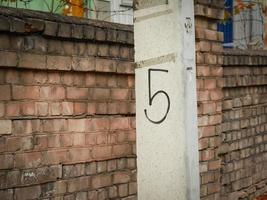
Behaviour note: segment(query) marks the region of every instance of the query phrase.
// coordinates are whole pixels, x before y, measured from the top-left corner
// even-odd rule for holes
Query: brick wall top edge
[[[197,4],[201,4],[209,7],[220,8],[224,8],[224,1],[220,0],[194,0],[194,3]]]
[[[232,49],[225,49],[224,52],[223,52],[225,56],[245,56],[243,55],[248,56],[266,56],[267,58],[267,50],[248,50]]]
[[[55,14],[38,11],[35,11],[23,9],[19,9],[4,7],[0,7],[0,32],[11,32],[23,34],[29,34],[37,32],[47,36],[56,37],[60,37],[72,39],[83,39],[95,40],[120,43],[133,44],[133,26],[102,21],[82,18],[63,16]],[[121,33],[126,35],[122,40],[114,39],[114,37],[110,37],[102,38],[102,36],[98,37],[93,33],[97,31],[103,31],[112,36],[117,32],[116,36]]]
[[[241,66],[239,67],[246,66],[252,66],[250,67],[257,66],[266,66],[267,64],[267,51],[261,50],[255,51],[257,50],[225,50],[224,53],[224,62],[223,66],[225,67],[232,66]]]
[[[215,20],[222,20],[224,17],[224,10],[220,8],[212,6],[205,5],[203,4],[197,4],[199,3],[195,4],[194,9],[195,16],[198,16],[207,18]]]

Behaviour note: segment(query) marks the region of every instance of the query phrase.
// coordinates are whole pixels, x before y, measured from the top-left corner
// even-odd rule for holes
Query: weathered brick
[[[43,86],[41,87],[40,88],[40,97],[41,99],[52,100],[61,100],[65,99],[65,88],[60,86]]]
[[[10,52],[4,51],[0,51],[0,66],[7,67],[14,67],[18,65],[18,56],[16,52]]]
[[[18,168],[35,168],[41,166],[42,164],[43,159],[42,154],[41,152],[31,152],[33,153],[16,154],[15,157],[15,167]]]
[[[67,186],[68,184],[68,192],[75,192],[83,190],[88,188],[89,186],[89,177],[85,177],[87,176],[84,177],[76,178],[68,181]]]
[[[18,103],[7,103],[6,106],[6,114],[7,116],[12,117],[19,116],[20,114],[20,104]],[[1,109],[0,107],[0,110],[1,110],[5,111],[3,109],[3,108]],[[2,106],[4,106],[3,103]],[[2,112],[0,111],[0,113]],[[1,107],[1,104],[0,106]],[[1,114],[0,115],[1,117]]]
[[[9,154],[4,154],[6,155],[0,155],[0,169],[12,169],[14,166],[14,160],[13,155]]]
[[[128,194],[128,184],[122,184],[118,186],[118,192],[120,197],[126,197]]]
[[[79,100],[83,99],[87,99],[88,97],[88,89],[86,88],[82,88],[68,87],[67,90],[67,98],[70,99],[79,99]]]
[[[32,99],[36,100],[40,98],[39,87],[37,86],[13,86],[12,89],[12,93],[13,99],[21,100],[26,99]]]
[[[42,55],[29,53],[21,53],[19,59],[19,67],[27,68],[38,69],[45,69],[46,67],[46,57]]]
[[[130,175],[126,172],[116,172],[113,176],[113,183],[115,184],[128,183],[130,180]]]
[[[41,193],[41,188],[38,184],[38,186],[32,186],[28,187],[20,188],[15,189],[15,198],[18,199],[24,200],[31,199],[35,199],[40,197]]]
[[[111,118],[110,121],[110,129],[113,130],[125,129],[129,129],[129,119],[125,117],[117,117],[115,118]]]
[[[111,185],[112,184],[112,180],[111,175],[106,174],[108,175],[99,175],[92,177],[92,188],[95,189],[106,187]]]
[[[12,134],[11,133],[12,129],[12,125],[11,120],[0,120],[0,135]]]
[[[131,146],[128,144],[123,144],[119,145],[114,145],[112,149],[112,154],[116,156],[120,156],[127,155],[131,154],[132,150],[131,151]]]
[[[95,69],[95,61],[94,57],[73,57],[72,62],[72,69],[76,71],[94,71]]]
[[[54,56],[51,55],[47,56],[47,67],[48,69],[59,70],[71,70],[71,66],[72,58],[68,56]]]
[[[109,158],[111,155],[112,151],[112,147],[110,146],[97,146],[95,147],[94,147],[92,151],[92,155],[94,159],[100,159]]]

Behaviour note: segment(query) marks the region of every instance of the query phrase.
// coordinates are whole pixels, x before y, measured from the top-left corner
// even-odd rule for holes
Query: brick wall
[[[49,199],[65,200],[78,199],[123,199],[132,200],[136,199],[135,120],[133,50],[133,27],[101,22],[76,19],[40,13],[20,11],[10,9],[0,8],[0,200]]]
[[[197,83],[198,105],[199,147],[200,169],[200,181],[201,199],[206,200],[215,200],[220,198],[220,172],[221,162],[217,152],[221,142],[222,103],[223,95],[222,91],[223,81],[223,73],[222,66],[223,62],[222,51],[223,51],[221,42],[224,34],[217,32],[217,24],[218,20],[223,18],[223,1],[215,1],[195,0],[196,39],[197,71]]]
[[[228,199],[232,200],[241,199],[252,199],[263,194],[267,191],[267,148],[266,144],[267,140],[267,97],[267,56],[265,52],[226,51],[224,61],[224,79],[225,85],[223,90],[224,94],[223,109],[222,140],[222,144],[220,152],[222,160],[222,169],[221,192],[223,199]]]

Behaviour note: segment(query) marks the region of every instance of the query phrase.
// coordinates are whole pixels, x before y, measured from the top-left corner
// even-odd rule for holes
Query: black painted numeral
[[[147,109],[144,109],[144,113],[145,113],[147,119],[151,122],[155,124],[161,124],[166,118],[169,112],[170,108],[170,99],[168,95],[165,91],[161,90],[158,91],[152,95],[151,92],[151,76],[152,72],[163,72],[168,73],[168,70],[156,69],[149,69],[148,72],[148,81],[149,97],[149,106],[152,106],[154,98],[161,94],[165,96],[167,100],[167,108],[164,116],[159,120],[158,121],[154,120],[153,120],[148,116]]]

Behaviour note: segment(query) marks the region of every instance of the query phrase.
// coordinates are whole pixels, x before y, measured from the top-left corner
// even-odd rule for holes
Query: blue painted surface
[[[233,46],[233,21],[232,16],[231,18],[224,22],[219,22],[218,25],[218,31],[223,32],[224,34],[224,39],[223,46],[226,48],[232,48]],[[225,10],[227,11],[233,15],[233,0],[225,0]]]

